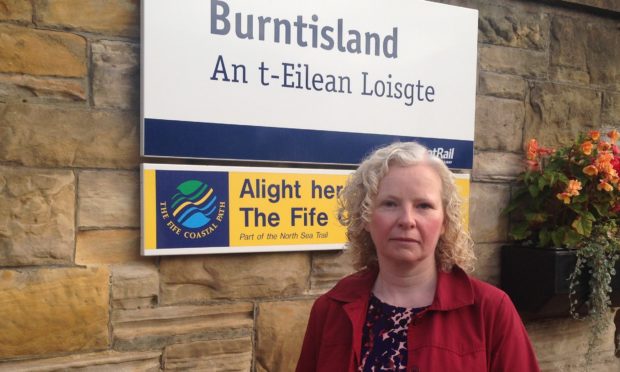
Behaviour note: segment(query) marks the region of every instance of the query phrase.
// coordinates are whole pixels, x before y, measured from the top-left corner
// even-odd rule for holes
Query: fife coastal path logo
[[[176,188],[177,193],[170,198],[160,210],[162,218],[166,221],[166,225],[171,231],[184,238],[189,239],[197,239],[206,237],[215,231],[224,218],[226,207],[226,201],[218,201],[217,195],[212,188],[205,182],[194,180],[188,180],[179,184]]]

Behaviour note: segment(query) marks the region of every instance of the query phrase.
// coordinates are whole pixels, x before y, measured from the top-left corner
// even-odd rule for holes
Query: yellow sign
[[[344,228],[340,225],[336,217],[338,192],[345,186],[347,174],[302,174],[280,173],[241,173],[231,172],[230,177],[230,224],[235,227],[235,233],[231,231],[230,246],[246,246],[263,245],[344,243],[346,239]]]
[[[337,196],[344,187],[351,170],[300,169],[285,168],[253,168],[142,164],[142,255],[170,255],[216,253],[229,253],[343,249],[346,242],[346,230],[337,220]],[[469,176],[465,174],[456,174],[460,194],[466,202],[469,196]],[[464,203],[464,215],[467,216],[468,204]]]

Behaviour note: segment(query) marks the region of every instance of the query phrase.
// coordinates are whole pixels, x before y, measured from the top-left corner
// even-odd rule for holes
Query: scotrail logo
[[[429,149],[429,153],[432,155],[437,157],[441,159],[448,165],[449,165],[453,162],[454,158],[455,148],[452,148],[446,149],[442,147],[438,147],[438,148]]]

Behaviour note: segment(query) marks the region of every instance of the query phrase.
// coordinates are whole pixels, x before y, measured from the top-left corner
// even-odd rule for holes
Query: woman
[[[471,271],[475,260],[471,240],[462,226],[461,205],[452,174],[439,158],[434,157],[421,145],[414,143],[395,143],[371,154],[351,177],[340,196],[339,219],[345,226],[358,272],[341,280],[335,287],[317,299],[312,308],[298,365],[296,371],[435,371],[444,372],[513,371],[526,372],[539,370],[535,356],[523,325],[507,295],[498,289],[468,276],[464,270]]]

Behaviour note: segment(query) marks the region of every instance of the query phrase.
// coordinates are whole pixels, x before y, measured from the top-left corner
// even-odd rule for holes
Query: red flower
[[[620,157],[618,156],[614,156],[610,163],[615,171],[620,175]]]

